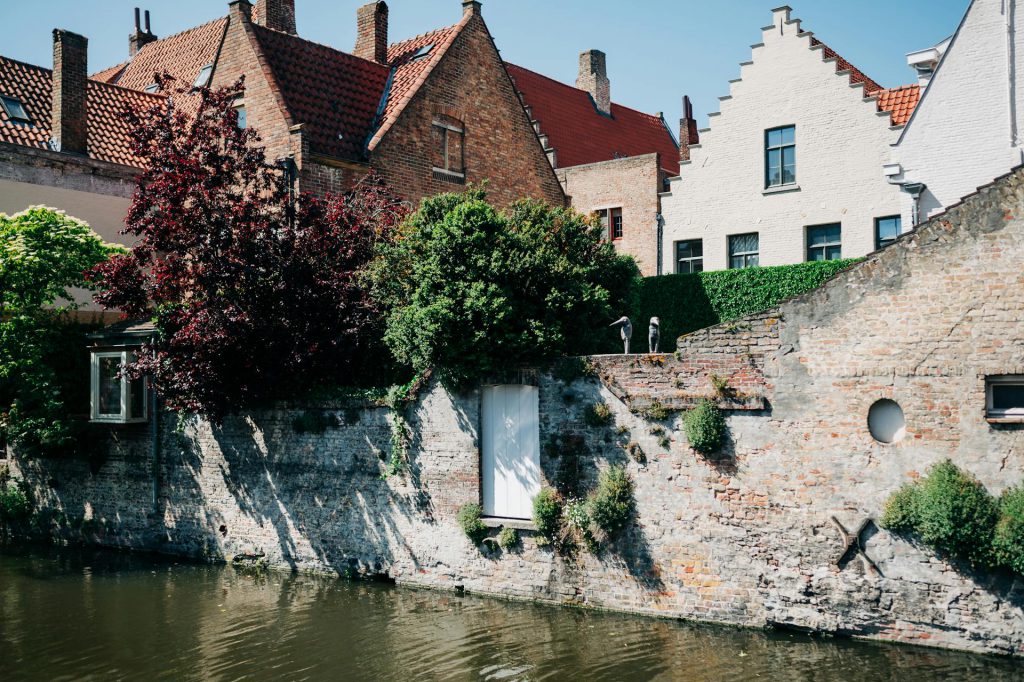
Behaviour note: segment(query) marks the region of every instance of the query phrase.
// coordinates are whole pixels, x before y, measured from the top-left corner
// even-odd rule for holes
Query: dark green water
[[[123,554],[0,548],[0,681],[25,680],[436,680],[803,680],[847,682],[853,680],[951,680],[961,682],[1024,679],[1024,664],[1008,660],[902,647],[735,630],[553,608],[385,586],[276,575],[245,576],[229,568],[183,565]]]

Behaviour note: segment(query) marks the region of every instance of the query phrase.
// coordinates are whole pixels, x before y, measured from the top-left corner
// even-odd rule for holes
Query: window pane
[[[781,140],[782,144],[795,144],[795,127],[791,127],[783,128],[780,132]]]
[[[730,237],[730,249],[733,254],[752,253],[757,251],[759,239],[758,234],[752,233],[753,234],[737,235]]]
[[[783,142],[783,137],[782,130],[769,130],[767,136],[768,134],[768,146],[773,147],[780,146]]]
[[[464,173],[463,152],[464,134],[451,131],[447,131],[448,153],[448,170],[459,173]]]
[[[446,169],[446,136],[447,130],[439,126],[432,126],[432,163],[435,168]]]
[[[746,262],[747,267],[759,267],[759,254],[754,254],[747,257]]]
[[[247,129],[247,111],[245,107],[239,107],[236,109],[237,113],[237,127],[241,129]]]
[[[703,272],[703,259],[697,259],[692,261],[691,262],[691,272],[696,273]]]
[[[769,186],[774,186],[782,183],[782,179],[781,150],[776,149],[767,151],[767,175],[766,184]]]
[[[99,397],[98,414],[106,416],[121,416],[121,381],[119,374],[121,363],[119,357],[99,357]]]
[[[796,179],[795,170],[795,147],[786,147],[782,149],[783,159],[783,176],[782,180],[783,184],[789,184],[794,183]]]
[[[837,245],[826,247],[826,260],[837,260],[841,259],[841,246]]]
[[[736,257],[730,258],[730,269],[738,269],[743,268],[744,261],[742,257]]]
[[[993,409],[1000,410],[1024,409],[1024,383],[1020,384],[992,384]]]

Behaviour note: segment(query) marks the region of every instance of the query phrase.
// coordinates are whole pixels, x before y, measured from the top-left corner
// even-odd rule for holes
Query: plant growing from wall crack
[[[709,400],[703,399],[685,415],[684,422],[684,429],[691,448],[702,454],[711,454],[719,450],[725,442],[726,424],[721,411],[714,403]]]
[[[462,506],[458,512],[457,520],[460,527],[474,545],[480,545],[488,535],[489,530],[482,520],[482,509],[480,505],[475,503],[471,503]]]

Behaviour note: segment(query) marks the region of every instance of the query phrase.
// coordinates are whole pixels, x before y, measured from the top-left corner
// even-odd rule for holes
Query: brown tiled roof
[[[312,151],[335,157],[350,159],[361,159],[375,121],[389,77],[388,67],[288,34],[253,24],[253,30],[283,98],[287,112],[293,122],[305,124]]]
[[[659,152],[662,168],[673,175],[679,174],[679,147],[661,118],[613,103],[610,117],[598,112],[589,93],[516,65],[508,64],[507,68],[533,117],[539,124],[541,133],[548,137],[550,147],[555,149],[558,168],[563,168]]]
[[[908,123],[921,98],[921,89],[919,85],[914,84],[891,89],[884,89],[878,92],[878,107],[880,111],[887,111],[891,113],[892,126],[902,126]]]
[[[111,67],[90,76],[91,79],[108,83],[116,83],[118,78],[130,62],[124,62]]]
[[[812,36],[811,41],[812,47],[821,47],[825,59],[836,59],[836,63],[837,71],[850,72],[850,80],[851,84],[856,84],[860,83],[864,84],[864,89],[865,95],[870,95],[884,88],[876,82],[854,66],[831,48],[816,38]]]
[[[130,129],[120,114],[127,106],[146,107],[162,100],[160,96],[123,88],[91,79],[87,84],[88,136],[88,156],[97,160],[138,167],[141,163],[131,152]],[[0,107],[0,141],[47,150],[51,136],[52,71],[0,57],[0,93],[20,100],[31,120],[31,124],[12,123]]]
[[[175,78],[179,87],[188,87],[193,83],[203,67],[215,61],[228,24],[227,16],[177,34],[146,44],[131,60],[115,83],[124,87],[141,90],[155,83],[154,75],[165,71]]]

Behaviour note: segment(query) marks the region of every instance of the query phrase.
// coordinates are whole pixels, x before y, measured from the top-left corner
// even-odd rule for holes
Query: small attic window
[[[195,89],[206,87],[209,85],[214,66],[212,63],[202,67],[193,85]]]
[[[20,100],[11,97],[0,95],[0,102],[11,121],[16,123],[31,124],[31,120],[28,115],[23,105]]]
[[[416,53],[412,56],[411,60],[418,60],[424,58],[430,54],[434,47],[434,44],[429,44],[418,49]]]
[[[157,93],[159,90],[159,85],[157,84],[151,84],[145,88],[145,92],[153,94]]]

